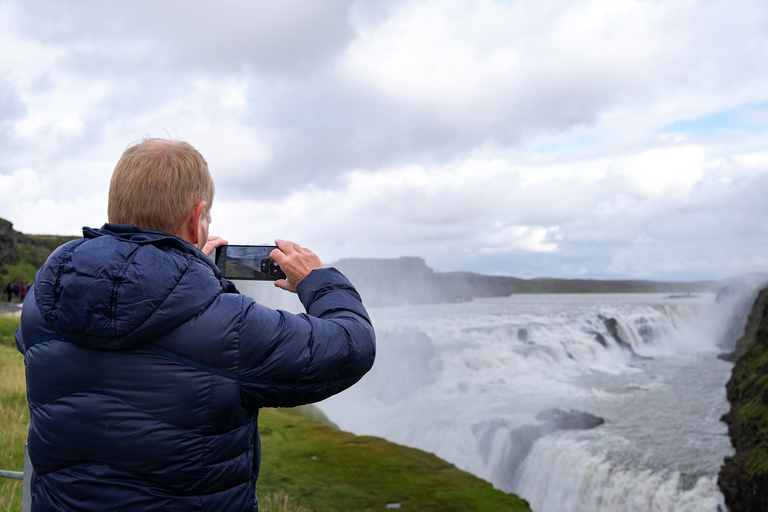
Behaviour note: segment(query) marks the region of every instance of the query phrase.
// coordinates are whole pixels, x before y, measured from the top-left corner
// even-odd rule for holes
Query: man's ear
[[[185,240],[195,246],[197,246],[199,242],[199,225],[202,214],[206,205],[206,201],[199,201],[193,208],[187,221],[186,231],[187,229]]]

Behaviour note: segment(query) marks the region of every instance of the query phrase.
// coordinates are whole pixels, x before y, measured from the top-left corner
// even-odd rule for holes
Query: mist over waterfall
[[[536,512],[637,510],[690,511],[726,510],[716,482],[720,465],[733,450],[721,417],[728,409],[724,388],[732,364],[717,357],[726,349],[728,334],[751,303],[756,285],[736,287],[728,294],[536,294],[477,299],[459,303],[410,305],[369,309],[378,335],[377,361],[372,371],[355,387],[317,405],[341,428],[360,435],[374,435],[427,451],[528,500]]]

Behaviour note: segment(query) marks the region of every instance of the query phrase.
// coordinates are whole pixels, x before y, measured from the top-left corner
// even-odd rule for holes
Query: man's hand
[[[216,236],[209,236],[202,250],[203,253],[209,256],[213,253],[216,248],[220,246],[226,245],[229,243],[220,237]]]
[[[300,281],[304,279],[312,270],[323,268],[323,264],[317,255],[307,248],[303,248],[298,244],[291,242],[277,239],[275,243],[279,247],[271,252],[270,258],[277,263],[286,275],[286,279],[275,280],[275,286],[291,292],[296,293],[296,288]]]

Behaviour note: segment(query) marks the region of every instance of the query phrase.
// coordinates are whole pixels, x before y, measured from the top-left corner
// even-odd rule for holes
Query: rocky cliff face
[[[748,318],[744,334],[737,342],[732,358],[735,362],[731,378],[727,385],[727,396],[732,408],[723,418],[728,426],[730,436],[735,449],[735,455],[726,459],[719,476],[718,482],[730,512],[745,512],[768,511],[768,287],[758,293]]]
[[[13,224],[5,219],[0,219],[0,267],[7,264],[14,265],[18,263],[18,253],[13,242],[23,242],[25,237],[20,233],[13,230]]]
[[[421,257],[403,257],[394,259],[345,259],[332,264],[348,277],[358,290],[368,306],[388,306],[406,304],[444,303],[470,300],[477,297],[502,296],[521,291],[523,280],[510,277],[487,276],[466,272],[435,273]]]
[[[4,289],[7,282],[19,280],[27,282],[26,276],[21,276],[13,271],[20,261],[19,252],[16,245],[29,243],[28,237],[14,230],[11,222],[0,218],[0,290]]]

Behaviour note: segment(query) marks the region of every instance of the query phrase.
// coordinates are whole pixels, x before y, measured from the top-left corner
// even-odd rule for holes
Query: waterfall
[[[355,387],[318,405],[334,423],[357,434],[374,435],[433,453],[505,490],[527,498],[537,512],[572,510],[707,510],[716,511],[723,501],[715,482],[722,459],[732,451],[725,426],[718,419],[727,409],[724,390],[731,364],[717,358],[720,340],[712,328],[716,304],[714,295],[672,297],[656,294],[535,295],[480,299],[465,303],[383,308],[371,310],[378,337],[378,356],[373,370]]]

